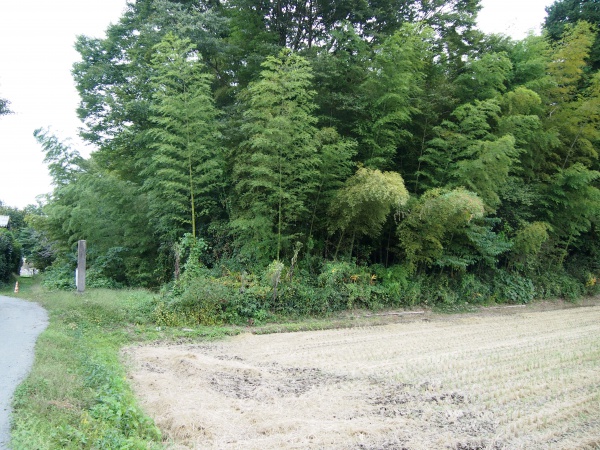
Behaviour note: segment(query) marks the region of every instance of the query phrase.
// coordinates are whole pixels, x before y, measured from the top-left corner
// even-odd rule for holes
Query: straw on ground
[[[537,312],[515,310],[509,315],[473,315],[449,316],[429,322],[420,320],[374,327],[267,335],[244,334],[219,343],[138,347],[125,350],[131,365],[130,377],[141,402],[171,442],[171,448],[267,449],[296,448],[378,449],[385,448],[430,449],[544,449],[597,448],[600,444],[600,305],[582,308]]]

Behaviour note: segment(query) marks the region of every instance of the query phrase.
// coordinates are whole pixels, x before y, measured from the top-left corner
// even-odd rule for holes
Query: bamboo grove
[[[474,28],[479,0],[283,1],[251,0],[140,0],[130,3],[119,22],[109,27],[104,38],[79,37],[75,46],[82,59],[72,69],[81,100],[82,137],[98,149],[87,159],[44,129],[35,132],[56,185],[40,216],[30,221],[57,256],[49,270],[58,273],[73,263],[66,258],[79,238],[88,240],[92,278],[108,284],[159,286],[175,282],[174,293],[202,300],[218,292],[213,309],[234,302],[240,315],[246,305],[261,303],[256,310],[325,311],[342,307],[466,301],[526,301],[536,296],[574,296],[593,291],[600,271],[600,168],[597,151],[600,137],[599,6],[597,1],[562,0],[549,7],[543,35],[518,40],[483,33]]]

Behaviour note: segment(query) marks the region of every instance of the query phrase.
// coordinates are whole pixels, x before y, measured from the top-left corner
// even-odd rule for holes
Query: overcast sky
[[[22,1],[0,0],[0,97],[9,99],[14,115],[0,117],[0,200],[8,205],[20,208],[36,202],[36,196],[47,193],[52,189],[41,149],[33,137],[35,128],[48,128],[63,141],[69,139],[86,156],[92,149],[84,148],[77,138],[77,131],[80,124],[76,115],[78,96],[70,73],[73,63],[78,60],[78,53],[73,49],[76,36],[82,34],[101,38],[108,24],[117,22],[126,6],[126,0],[34,0]],[[539,34],[539,27],[545,16],[545,8],[555,0],[482,0],[483,9],[479,16],[479,25],[483,31],[508,34],[517,39],[524,37],[530,29]]]

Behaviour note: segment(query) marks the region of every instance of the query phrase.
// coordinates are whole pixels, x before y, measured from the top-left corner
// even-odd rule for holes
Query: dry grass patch
[[[169,448],[268,449],[294,448],[363,449],[547,449],[598,448],[600,432],[600,306],[549,311],[514,310],[510,315],[494,314],[451,316],[371,327],[268,335],[243,334],[222,342],[197,345],[149,346],[126,349],[133,387],[147,413],[153,417],[170,442]]]

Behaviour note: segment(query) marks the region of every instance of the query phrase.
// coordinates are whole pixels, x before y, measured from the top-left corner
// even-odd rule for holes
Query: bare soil
[[[129,379],[144,409],[164,432],[166,448],[175,449],[505,449],[600,449],[600,298],[578,306],[555,303],[538,303],[529,307],[485,309],[476,313],[456,315],[388,313],[379,316],[356,314],[353,328],[260,335],[249,332],[216,343],[160,344],[128,348],[123,352],[130,368]]]

